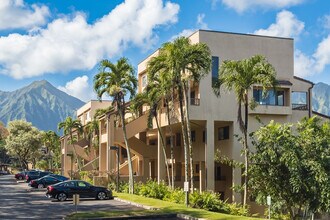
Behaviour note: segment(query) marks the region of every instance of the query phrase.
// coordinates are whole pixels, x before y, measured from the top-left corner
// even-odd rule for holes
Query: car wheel
[[[18,177],[19,180],[23,180],[23,177],[21,176]]]
[[[98,192],[97,197],[97,199],[102,200],[106,199],[107,197],[106,193],[102,191],[100,192]]]
[[[40,189],[44,188],[44,185],[42,184],[38,184],[37,188]]]
[[[67,195],[64,193],[59,193],[57,196],[58,201],[65,201],[67,199]]]

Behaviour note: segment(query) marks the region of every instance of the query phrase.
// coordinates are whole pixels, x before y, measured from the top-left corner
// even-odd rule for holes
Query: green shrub
[[[169,191],[171,192],[167,194],[164,198],[165,202],[166,201],[172,202],[180,204],[184,204],[185,200],[185,192],[180,188],[176,188],[176,189]]]
[[[190,194],[190,203],[192,207],[203,209],[210,211],[212,211],[224,213],[229,213],[229,210],[227,206],[227,203],[221,200],[219,194],[217,193],[205,191],[206,192],[202,192],[201,194],[197,192]]]
[[[148,180],[145,184],[141,184],[139,191],[139,195],[151,198],[154,198],[162,200],[166,197],[168,197],[168,194],[170,194],[170,190],[168,186],[163,182],[162,181],[159,185],[156,181],[150,180]]]
[[[249,216],[249,210],[248,206],[242,206],[241,204],[233,203],[228,203],[226,204],[229,210],[229,214],[233,215],[242,216]]]
[[[48,168],[48,162],[45,160],[41,160],[36,163],[36,168],[43,170],[48,170],[49,166]]]
[[[125,193],[129,193],[129,186],[128,182],[120,182],[119,187],[119,192]]]

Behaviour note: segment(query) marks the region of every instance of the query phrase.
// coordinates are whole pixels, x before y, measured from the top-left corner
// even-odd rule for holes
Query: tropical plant
[[[126,106],[125,97],[126,95],[130,95],[130,99],[135,96],[137,85],[137,79],[135,78],[134,69],[129,63],[128,59],[124,58],[120,58],[117,63],[113,63],[108,60],[104,60],[100,62],[99,72],[94,78],[94,89],[96,92],[99,99],[101,99],[103,94],[107,94],[108,96],[112,97],[113,101],[112,103],[116,109],[120,117],[122,130],[123,130],[124,140],[127,152],[129,173],[129,192],[134,194],[134,187],[133,170],[132,165],[130,148],[128,144],[128,140],[126,130],[125,115],[127,104]]]
[[[86,124],[85,129],[87,137],[90,143],[90,145],[89,147],[93,148],[94,154],[94,155],[96,158],[98,154],[99,142],[99,124],[98,120],[94,119],[93,119]]]
[[[81,168],[79,163],[77,154],[76,149],[74,144],[77,140],[78,142],[78,137],[76,139],[73,135],[75,131],[76,132],[78,136],[83,133],[83,127],[80,120],[78,119],[72,119],[70,116],[66,118],[65,121],[59,123],[58,126],[58,130],[64,129],[64,135],[69,135],[70,141],[69,139],[69,143],[72,145],[74,152],[74,156],[77,160],[78,168],[79,170]]]
[[[60,149],[60,147],[59,136],[53,131],[50,130],[46,132],[42,132],[42,141],[45,147],[46,147],[46,151],[48,163],[49,165],[48,164],[49,169],[52,169],[53,161],[56,165],[58,169],[58,164],[60,163],[59,158],[57,153]]]
[[[211,64],[211,58],[210,51],[206,44],[201,43],[195,44],[191,44],[189,39],[184,37],[180,37],[171,42],[166,43],[160,48],[158,56],[151,58],[148,64],[148,78],[152,79],[154,74],[159,74],[163,78],[168,80],[177,90],[179,98],[180,111],[182,132],[183,136],[185,156],[185,182],[188,182],[188,161],[190,161],[190,166],[192,169],[192,147],[190,138],[188,136],[190,132],[188,106],[187,94],[190,81],[192,80],[197,83],[204,76],[209,72]],[[191,183],[191,188],[193,188],[193,171],[190,175]],[[186,196],[186,204],[188,204],[188,193]],[[183,106],[185,106],[185,113],[183,107]],[[189,149],[190,155],[187,153]]]
[[[163,92],[161,88],[155,86],[153,82],[150,82],[143,92],[136,95],[130,105],[134,107],[133,111],[134,111],[138,112],[139,108],[140,110],[144,104],[148,105],[150,107],[149,111],[148,120],[148,127],[152,127],[153,118],[155,121],[159,136],[164,157],[164,161],[166,168],[169,186],[171,186],[171,181],[168,162],[167,160],[166,147],[163,132],[159,124],[158,115],[160,108],[162,105],[163,96]]]
[[[248,94],[250,92],[254,85],[258,85],[262,87],[264,96],[266,96],[269,88],[276,88],[276,72],[272,65],[268,62],[264,56],[256,55],[250,58],[236,61],[234,60],[225,60],[220,67],[219,76],[219,87],[214,87],[215,94],[219,95],[219,88],[224,87],[228,92],[233,90],[236,96],[238,106],[237,119],[240,129],[243,134],[242,145],[243,143],[244,159],[245,162],[244,167],[244,189],[243,204],[246,205],[248,189],[248,171],[249,161],[248,156],[249,152],[248,141],[248,128],[249,110],[252,106],[249,101]],[[244,121],[242,114],[242,104],[244,107]]]

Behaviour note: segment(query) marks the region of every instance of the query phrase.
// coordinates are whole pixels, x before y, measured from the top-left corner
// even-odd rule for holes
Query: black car
[[[55,174],[50,174],[47,176],[50,176],[55,177],[55,178],[60,180],[63,181],[69,180],[70,179],[66,177],[61,175]]]
[[[43,171],[28,171],[25,176],[26,178],[26,182],[30,182],[31,180],[38,179],[44,176],[51,174],[51,172]]]
[[[49,175],[42,177],[38,179],[32,180],[29,182],[29,186],[36,188],[44,188],[50,185],[52,185],[67,180],[67,178],[65,179],[62,178],[62,180]]]
[[[49,198],[54,198],[60,201],[64,201],[68,198],[72,198],[74,193],[75,194],[79,194],[81,198],[93,198],[103,200],[112,198],[112,192],[106,188],[102,187],[94,186],[84,181],[76,180],[71,180],[49,186],[47,188],[46,196]]]

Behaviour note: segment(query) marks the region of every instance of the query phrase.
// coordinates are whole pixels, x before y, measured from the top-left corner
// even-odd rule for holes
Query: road
[[[0,176],[0,219],[50,219],[61,219],[68,214],[75,212],[75,207],[73,204],[72,200],[61,202],[49,199],[45,197],[45,190],[40,191],[39,189],[33,190],[25,183],[17,183],[13,175],[7,175],[3,176]],[[142,209],[128,204],[113,200],[103,200],[103,201],[92,199],[82,199],[78,206],[78,211],[83,211],[128,210],[136,210]]]

